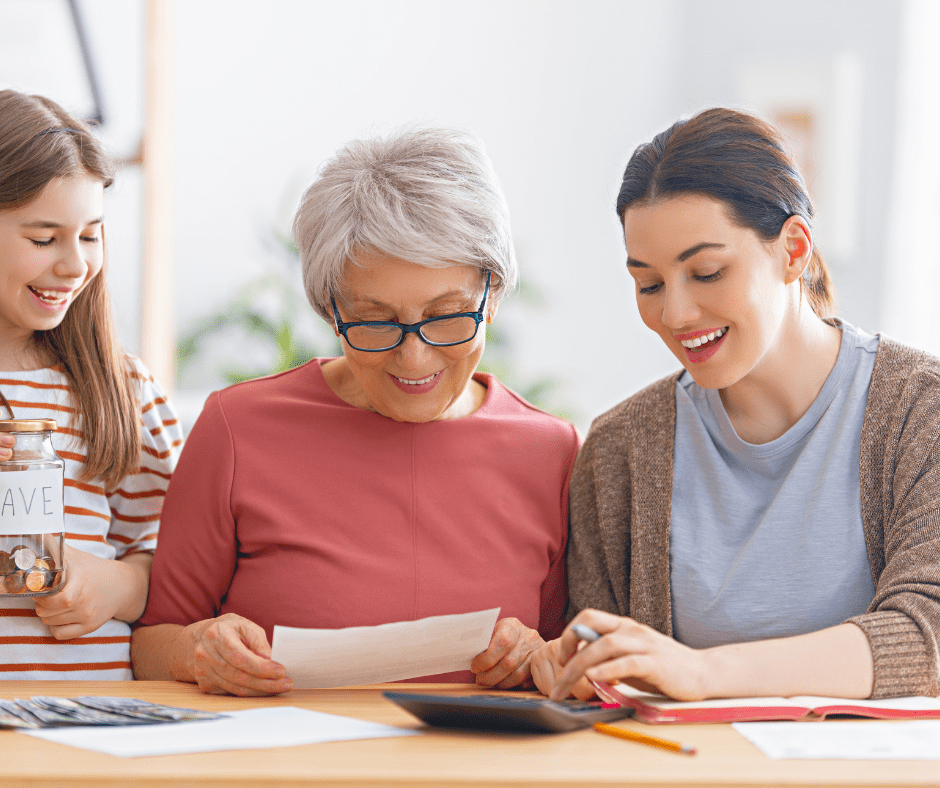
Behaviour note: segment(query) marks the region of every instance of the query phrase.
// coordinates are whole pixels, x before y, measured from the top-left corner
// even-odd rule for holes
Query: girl
[[[105,268],[103,192],[113,182],[114,166],[88,127],[45,98],[0,90],[0,388],[12,412],[3,411],[2,418],[55,419],[59,426],[52,441],[65,462],[66,583],[59,593],[33,600],[9,594],[0,598],[0,677],[11,679],[131,679],[129,625],[143,612],[163,496],[182,443],[181,429],[166,396],[140,361],[125,354],[116,343]],[[0,460],[10,459],[11,438],[0,438]]]
[[[626,168],[617,204],[641,317],[686,369],[640,392],[595,421],[572,472],[568,567],[572,623],[587,624],[603,636],[581,649],[571,628],[533,657],[533,676],[540,689],[555,698],[592,692],[583,678],[624,681],[680,699],[807,694],[859,698],[938,694],[938,634],[940,624],[940,361],[832,317],[831,279],[813,241],[811,198],[777,131],[756,116],[715,108],[676,124],[636,150]]]

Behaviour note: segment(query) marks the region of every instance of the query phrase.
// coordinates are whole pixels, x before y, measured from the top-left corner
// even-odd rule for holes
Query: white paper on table
[[[276,706],[229,712],[227,717],[219,719],[148,725],[116,726],[81,726],[20,731],[30,736],[121,757],[134,757],[243,749],[255,749],[337,741],[406,736],[420,734],[422,730],[396,727],[289,706]]]
[[[892,721],[827,721],[814,722],[759,722],[733,723],[733,727],[771,759],[853,759],[876,760],[940,760],[940,720]]]
[[[391,623],[369,627],[353,627],[341,629],[304,629],[275,625],[271,659],[282,664],[297,688],[325,688],[387,682],[449,672],[469,670],[472,659],[488,647],[499,612],[497,608],[478,612],[431,617],[415,621]]]

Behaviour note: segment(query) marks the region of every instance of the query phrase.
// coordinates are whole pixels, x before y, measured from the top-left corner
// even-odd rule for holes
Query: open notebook
[[[853,716],[882,719],[940,718],[940,698],[920,697],[906,697],[883,700],[864,700],[811,696],[718,699],[695,702],[677,702],[660,695],[645,693],[624,684],[612,685],[599,681],[592,682],[601,700],[633,708],[635,719],[648,723],[720,723],[754,721],[821,719],[832,716]]]

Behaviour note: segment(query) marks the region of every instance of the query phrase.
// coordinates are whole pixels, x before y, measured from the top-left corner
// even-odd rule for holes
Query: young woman
[[[50,100],[5,89],[0,92],[0,386],[7,404],[0,418],[55,419],[59,425],[52,442],[65,462],[65,585],[57,594],[31,599],[8,593],[0,597],[0,677],[11,679],[131,679],[129,622],[135,621],[144,609],[163,496],[182,443],[181,429],[164,393],[140,361],[124,353],[116,342],[105,269],[104,191],[113,181],[114,166],[87,127]],[[10,459],[12,439],[0,438],[0,460]]]
[[[813,210],[805,185],[776,130],[753,115],[717,108],[676,124],[636,150],[626,168],[617,204],[641,317],[677,357],[685,370],[645,389],[596,420],[577,460],[571,483],[569,562],[570,616],[602,635],[581,649],[571,627],[533,656],[533,676],[540,690],[557,698],[592,693],[584,677],[651,687],[677,699],[808,694],[861,698],[938,693],[938,633],[940,622],[940,361],[832,317],[831,281],[813,240]]]

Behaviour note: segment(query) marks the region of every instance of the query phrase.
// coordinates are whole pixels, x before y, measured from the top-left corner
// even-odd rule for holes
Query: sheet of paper
[[[771,759],[856,759],[879,760],[940,760],[940,719],[896,722],[866,721],[782,722],[733,723],[733,727]]]
[[[283,665],[296,688],[323,688],[387,682],[469,669],[472,659],[488,647],[499,612],[498,608],[478,612],[425,618],[416,621],[392,623],[369,627],[354,627],[332,630],[274,626],[272,658]]]
[[[215,720],[121,727],[73,727],[22,731],[28,735],[68,745],[121,757],[135,757],[242,749],[256,749],[335,741],[419,735],[421,730],[401,728],[288,706],[277,706],[230,712],[228,717]]]

